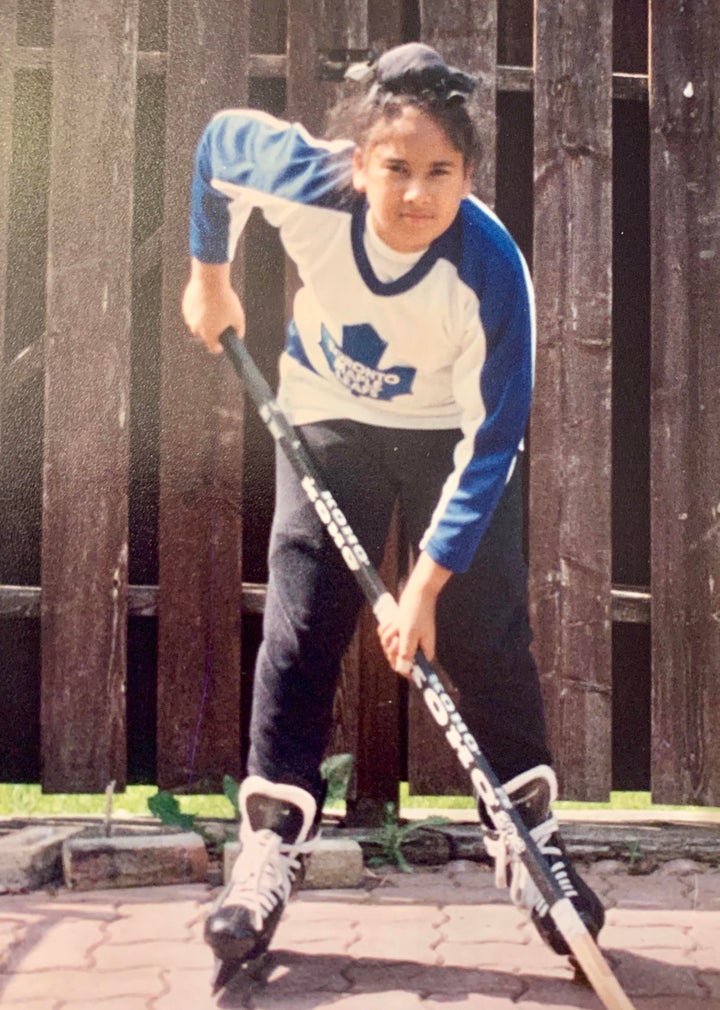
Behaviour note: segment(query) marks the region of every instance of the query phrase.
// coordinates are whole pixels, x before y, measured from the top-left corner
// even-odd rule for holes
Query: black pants
[[[282,453],[278,453],[276,506],[269,551],[270,572],[264,622],[264,637],[256,665],[248,771],[270,779],[299,785],[320,796],[319,766],[331,733],[334,698],[342,655],[354,631],[363,597]],[[518,466],[502,497],[468,572],[454,575],[440,594],[437,613],[437,659],[460,692],[458,708],[502,782],[550,759],[537,672],[530,650],[526,567],[522,552],[522,498]],[[395,500],[399,498],[404,532],[415,547],[427,527],[452,464],[452,454],[460,432],[386,429],[343,420],[302,426],[301,433],[328,486],[375,566],[379,565]]]

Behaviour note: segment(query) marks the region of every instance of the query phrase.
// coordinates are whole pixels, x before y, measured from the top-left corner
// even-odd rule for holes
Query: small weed
[[[160,791],[149,797],[147,803],[150,812],[166,826],[176,827],[184,831],[193,831],[202,838],[211,854],[219,855],[227,842],[235,836],[236,832],[232,830],[228,831],[223,827],[219,836],[217,831],[210,830],[198,821],[198,814],[183,812],[177,797],[167,791]],[[224,784],[226,797],[232,802],[233,793],[232,786],[235,786],[234,794],[235,802],[237,798],[237,786],[228,775]]]
[[[641,847],[639,839],[633,839],[628,842],[629,858],[629,862],[630,868],[633,868],[640,860],[642,858]]]
[[[178,827],[185,831],[197,831],[202,834],[196,823],[196,815],[182,812],[178,799],[170,793],[165,791],[159,791],[154,795],[148,798],[148,807],[151,813],[161,821],[164,825]]]
[[[167,826],[171,826],[198,833],[207,843],[215,846],[224,844],[197,822],[197,814],[184,812],[177,797],[168,791],[159,791],[147,799],[147,806],[151,813]],[[328,783],[327,802],[334,803],[344,799],[352,770],[353,757],[347,753],[327,758],[321,767],[321,773]],[[239,817],[239,784],[230,774],[223,777],[223,795],[230,804],[235,817]]]
[[[423,820],[401,825],[398,817],[396,805],[388,802],[385,807],[385,820],[379,835],[373,839],[374,845],[380,848],[378,854],[368,859],[368,865],[372,867],[387,864],[396,865],[401,871],[409,873],[413,871],[403,852],[403,845],[416,833],[426,828],[439,826],[448,823],[448,819],[443,817],[430,817]]]
[[[232,778],[232,776],[226,774],[223,778],[223,794],[230,803],[237,818],[239,814],[239,804],[238,800],[239,788],[238,782]]]
[[[327,792],[325,800],[325,806],[334,806],[345,800],[353,768],[353,754],[345,754],[330,755],[323,762],[320,769],[321,775],[327,785]]]
[[[634,839],[628,842],[629,857],[628,874],[633,875],[649,875],[656,869],[658,865],[657,861],[650,856],[642,852],[639,839]]]

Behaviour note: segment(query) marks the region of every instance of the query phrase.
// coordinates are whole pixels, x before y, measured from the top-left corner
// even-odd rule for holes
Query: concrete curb
[[[31,890],[62,882],[64,861],[65,884],[77,890],[108,887],[147,886],[196,881],[216,884],[229,877],[230,867],[239,850],[239,843],[228,842],[224,851],[222,873],[199,834],[174,832],[149,819],[114,821],[112,838],[101,836],[102,820],[59,818],[39,823],[0,820],[0,894]],[[680,857],[711,865],[720,865],[720,831],[715,823],[639,823],[635,818],[625,824],[574,820],[560,823],[571,858],[587,863],[610,859],[626,864],[629,873],[641,873]],[[387,855],[380,842],[382,829],[348,828],[325,823],[323,835],[307,869],[306,888],[360,887],[365,874],[364,865],[372,857]],[[488,864],[479,824],[452,822],[430,828],[419,826],[403,844],[403,855],[413,866],[439,866],[457,859]],[[203,829],[220,840],[234,833],[236,825],[230,820],[203,822]]]
[[[18,893],[41,888],[58,877],[61,871],[61,855],[63,844],[83,829],[78,827],[40,824],[25,827],[18,831],[0,838],[0,893]]]
[[[560,820],[560,830],[570,857],[588,863],[609,859],[621,861],[637,869],[640,862],[660,864],[679,859],[689,859],[712,865],[720,865],[720,830],[716,824],[665,823],[661,822],[643,823],[633,820],[627,823],[599,821]],[[412,865],[438,865],[459,859],[482,863],[490,863],[484,845],[480,824],[453,821],[439,826],[417,828],[403,845],[403,854]],[[380,829],[336,828],[327,832],[329,837],[352,837],[358,840],[363,849],[366,859],[377,854]]]
[[[209,860],[205,843],[199,835],[193,832],[153,836],[141,835],[118,836],[107,838],[79,837],[69,839],[63,846],[63,872],[66,885],[77,891],[111,887],[134,887],[203,882],[207,880]]]

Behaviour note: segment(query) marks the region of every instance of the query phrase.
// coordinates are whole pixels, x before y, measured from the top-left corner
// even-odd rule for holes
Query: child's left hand
[[[420,556],[400,597],[397,607],[391,617],[378,627],[378,634],[385,654],[393,670],[406,677],[411,676],[416,653],[420,648],[429,660],[434,659],[436,638],[435,625],[436,602],[440,591],[451,575],[450,571],[440,566],[423,552]]]

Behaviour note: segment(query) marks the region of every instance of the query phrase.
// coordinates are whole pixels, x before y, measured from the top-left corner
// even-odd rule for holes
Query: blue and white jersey
[[[253,208],[259,208],[269,223],[278,228],[285,249],[296,264],[302,281],[281,362],[278,401],[295,425],[344,417],[372,425],[416,429],[460,428],[463,434],[455,450],[454,465],[421,545],[439,565],[458,572],[467,569],[511,473],[527,423],[533,375],[534,321],[532,289],[527,267],[513,239],[492,212],[473,196],[463,200],[454,223],[419,256],[393,252],[367,227],[365,198],[352,194],[350,184],[353,144],[314,139],[303,128],[255,111],[233,110],[218,114],[207,127],[198,147],[192,193],[190,255],[207,264],[232,260],[238,238]]]

